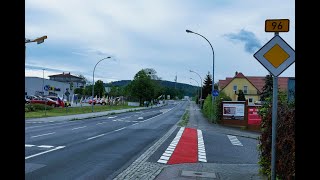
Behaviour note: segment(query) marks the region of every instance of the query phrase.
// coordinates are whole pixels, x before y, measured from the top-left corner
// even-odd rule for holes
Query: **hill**
[[[176,88],[183,91],[185,96],[193,96],[196,92],[198,87],[187,84],[177,82],[177,83],[169,81],[163,80],[155,80],[158,81],[161,86],[171,88]],[[107,87],[116,86],[120,86],[120,87],[128,85],[131,81],[132,80],[119,80],[121,81],[116,81],[108,83],[104,83],[104,86]]]

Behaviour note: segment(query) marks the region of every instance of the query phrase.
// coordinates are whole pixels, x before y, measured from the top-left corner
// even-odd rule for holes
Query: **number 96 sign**
[[[289,19],[270,19],[265,21],[265,32],[288,32],[289,30]]]

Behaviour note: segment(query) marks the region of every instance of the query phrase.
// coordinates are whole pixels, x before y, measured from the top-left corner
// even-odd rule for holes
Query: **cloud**
[[[236,33],[225,34],[224,36],[232,41],[239,41],[244,43],[245,51],[249,53],[255,53],[260,47],[261,49],[261,44],[260,42],[253,32],[248,31],[243,29],[241,29],[240,32]]]

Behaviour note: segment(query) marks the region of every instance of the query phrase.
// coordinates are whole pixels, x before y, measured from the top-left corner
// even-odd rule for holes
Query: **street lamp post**
[[[43,71],[43,79],[42,86],[43,98],[45,98],[45,117],[46,115],[46,110],[47,100],[44,96],[44,70],[46,69],[42,69]]]
[[[212,46],[208,39],[206,38],[202,35],[197,33],[190,30],[186,30],[187,33],[192,33],[198,35],[202,37],[210,44],[212,51],[213,56],[212,63],[213,67],[212,72],[213,70],[212,75],[212,91],[214,90],[214,51]],[[212,98],[212,110],[213,112],[213,107],[214,97],[212,92],[211,92]],[[211,117],[211,121],[213,120],[212,118],[212,114]]]
[[[94,83],[95,85],[94,80],[94,75],[95,69],[98,64],[99,63],[103,60],[110,58],[112,57],[107,57],[105,58],[104,58],[98,61],[95,66],[93,70],[93,80],[92,95],[92,100],[91,98],[92,102],[91,100],[92,109],[92,113],[94,110],[93,104],[94,90]]]
[[[201,81],[201,92],[200,90],[201,93],[200,98],[201,102],[200,100],[201,104],[200,104],[202,108],[202,85],[203,87],[202,81],[203,83],[201,76],[196,72],[192,70],[189,70],[189,71],[194,73],[198,75]]]
[[[190,78],[191,79],[197,82],[199,87],[198,90],[199,92],[197,93],[199,97],[198,99],[200,99],[200,85],[199,85],[198,81],[194,80],[196,79]]]
[[[33,40],[32,40],[25,38],[25,44],[35,42],[37,42],[37,44],[40,44],[44,42],[44,39],[47,39],[47,36],[44,36],[37,38]],[[26,44],[25,46],[25,62],[26,60]]]

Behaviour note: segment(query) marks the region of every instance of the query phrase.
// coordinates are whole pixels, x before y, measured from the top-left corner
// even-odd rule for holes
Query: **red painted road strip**
[[[198,162],[198,146],[197,129],[189,128],[185,128],[183,133],[176,147],[167,164],[171,164],[190,163],[194,163]]]

